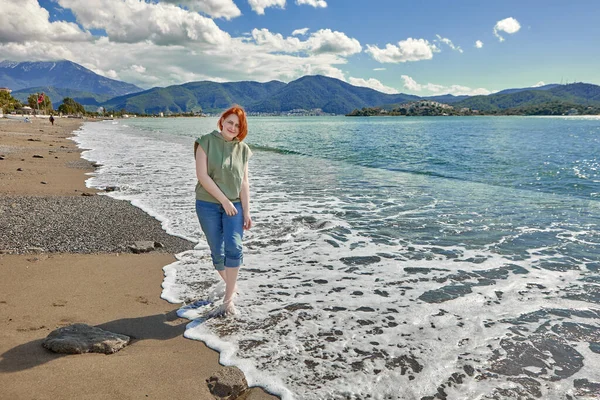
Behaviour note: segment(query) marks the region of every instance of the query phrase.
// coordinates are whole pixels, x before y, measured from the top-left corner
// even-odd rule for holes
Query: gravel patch
[[[94,253],[130,252],[129,245],[136,241],[151,241],[161,243],[164,247],[154,250],[166,253],[177,253],[194,248],[194,243],[168,234],[161,228],[160,222],[126,201],[118,200],[105,196],[95,196],[86,197],[45,197],[23,196],[0,196],[0,251],[4,250],[13,253],[49,252]]]

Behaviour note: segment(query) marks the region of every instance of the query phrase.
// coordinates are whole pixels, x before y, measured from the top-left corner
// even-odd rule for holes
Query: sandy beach
[[[58,119],[52,127],[49,120],[35,120],[31,123],[0,120],[0,291],[0,399],[212,399],[205,380],[222,367],[218,362],[219,354],[199,342],[182,338],[188,320],[175,316],[179,305],[168,303],[160,298],[163,275],[162,267],[176,260],[172,254],[194,247],[190,242],[167,235],[161,228],[159,222],[128,203],[102,196],[85,186],[86,172],[93,172],[94,166],[80,158],[80,152],[69,138],[81,125],[81,120]],[[96,354],[62,355],[52,353],[41,346],[42,341],[52,330],[75,323],[84,323],[133,337],[133,343],[113,355]],[[127,245],[136,240],[148,240],[162,243],[162,248],[148,254],[133,254],[127,250]],[[255,387],[244,395],[245,399],[277,399]]]

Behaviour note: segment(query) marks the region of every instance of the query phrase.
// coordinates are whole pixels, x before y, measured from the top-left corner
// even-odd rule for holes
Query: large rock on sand
[[[135,254],[146,253],[154,250],[156,246],[155,247],[156,242],[152,241],[137,241],[127,247]]]
[[[208,388],[215,398],[219,400],[235,400],[242,394],[248,390],[248,385],[245,377],[242,371],[235,367],[223,367],[215,372],[211,377],[207,379]]]
[[[127,336],[110,332],[85,324],[76,324],[57,329],[50,333],[43,342],[42,346],[56,353],[71,354],[79,354],[92,352],[110,354],[117,352],[130,343],[130,338]]]

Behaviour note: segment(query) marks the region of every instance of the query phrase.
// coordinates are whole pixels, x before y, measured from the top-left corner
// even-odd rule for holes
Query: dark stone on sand
[[[314,308],[309,304],[307,303],[293,303],[295,304],[291,304],[283,308],[289,311],[304,310],[310,310]]]
[[[5,160],[5,157],[4,156],[0,156],[0,160]]]
[[[47,184],[47,182],[46,181],[42,181],[39,183],[43,184]]]
[[[370,307],[362,306],[364,307],[360,307],[355,311],[368,312],[375,312],[375,309],[374,309]]]
[[[132,244],[127,247],[135,254],[146,253],[152,251],[155,249],[155,242],[151,241],[137,241]]]
[[[427,274],[431,272],[433,270],[429,268],[419,267],[405,267],[404,270],[406,273],[413,274]]]
[[[248,384],[242,371],[236,367],[223,367],[210,376],[211,377],[206,380],[209,390],[216,400],[235,400],[248,389]]]
[[[451,285],[445,286],[439,289],[427,291],[417,298],[428,303],[440,303],[458,298],[467,294],[472,293],[472,288],[473,284],[461,284],[457,285]]]
[[[344,264],[349,265],[367,265],[375,263],[381,261],[381,257],[377,256],[357,256],[353,257],[344,257],[340,259]]]
[[[326,308],[325,311],[329,311],[334,312],[344,311],[348,309],[344,307],[334,306],[332,307]]]
[[[467,374],[468,375],[472,377],[473,376],[475,371],[473,367],[470,365],[465,365],[463,368],[463,369]]]
[[[20,172],[24,170],[21,168],[17,168],[17,172],[18,170]]]
[[[45,158],[43,156],[39,155],[33,155],[32,158]]]
[[[112,354],[120,350],[130,342],[130,337],[114,333],[95,327],[90,326],[86,324],[75,324],[65,327],[59,328],[50,333],[42,343],[42,346],[51,351],[64,354],[78,354],[95,352],[96,353]]]
[[[84,192],[80,195],[85,196],[87,196],[90,197],[95,195],[92,193],[86,192]]]

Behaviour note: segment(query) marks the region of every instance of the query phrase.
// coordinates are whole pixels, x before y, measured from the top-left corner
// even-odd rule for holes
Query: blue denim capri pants
[[[210,248],[213,264],[216,270],[222,271],[227,267],[233,268],[241,266],[243,262],[242,240],[243,238],[243,213],[241,202],[237,202],[233,203],[238,212],[235,216],[228,216],[221,204],[196,200],[196,212],[203,232]]]

